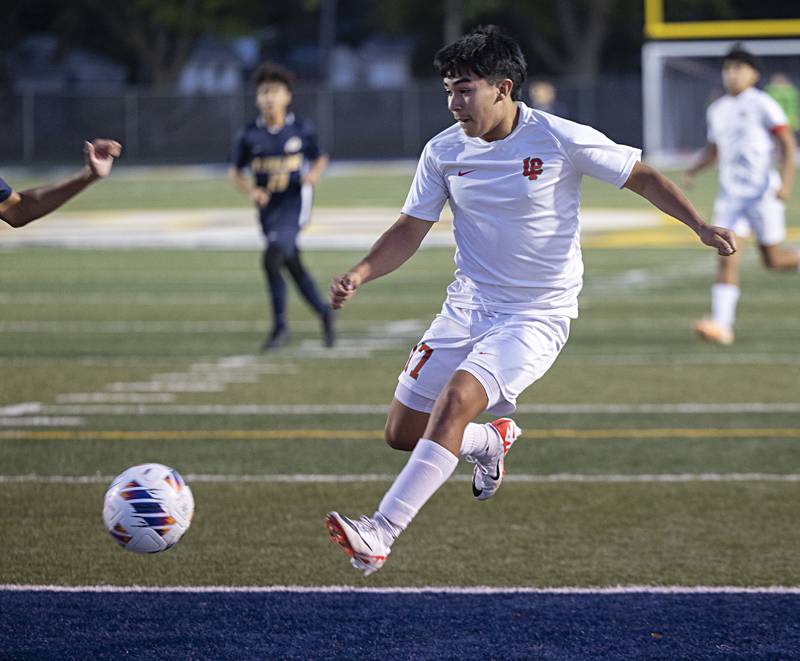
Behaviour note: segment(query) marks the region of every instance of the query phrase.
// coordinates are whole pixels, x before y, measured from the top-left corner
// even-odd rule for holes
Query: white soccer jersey
[[[774,143],[772,134],[777,128],[789,124],[786,114],[777,102],[763,91],[751,87],[736,96],[726,95],[712,103],[707,110],[708,141],[717,145],[719,165],[719,180],[721,192],[732,197],[741,198],[759,198],[770,188],[770,177],[774,181],[778,175],[773,168]]]
[[[448,288],[448,301],[457,307],[504,313],[577,316],[577,298],[582,285],[583,264],[580,248],[579,210],[581,177],[586,174],[622,188],[641,153],[639,149],[618,145],[596,130],[519,104],[519,123],[506,139],[490,142],[467,136],[457,124],[438,134],[425,145],[403,212],[416,218],[436,222],[447,199],[454,214],[456,280]]]

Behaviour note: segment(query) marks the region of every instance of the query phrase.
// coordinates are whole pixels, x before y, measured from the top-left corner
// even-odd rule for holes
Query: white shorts
[[[778,180],[772,182],[770,187],[764,195],[758,198],[737,198],[722,193],[716,198],[713,211],[713,223],[717,225],[733,231],[738,235],[744,237],[749,236],[753,232],[759,244],[763,246],[772,246],[782,243],[786,238],[785,215],[785,203],[776,197],[776,193],[780,184]]]
[[[494,313],[454,307],[446,302],[418,344],[414,346],[403,370],[399,376],[395,397],[404,405],[415,410],[430,412],[439,393],[457,369],[468,371],[483,385],[488,397],[487,412],[498,415],[506,415],[516,410],[516,400],[520,393],[545,374],[555,361],[568,338],[570,319],[566,316],[540,316]]]

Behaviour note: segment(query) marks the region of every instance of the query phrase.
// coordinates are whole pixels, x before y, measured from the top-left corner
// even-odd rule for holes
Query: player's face
[[[286,85],[280,82],[274,81],[260,84],[257,88],[256,93],[256,105],[261,113],[268,116],[285,114],[288,107],[291,102],[292,95]]]
[[[497,86],[471,72],[470,74],[443,79],[444,88],[448,98],[448,108],[465,133],[470,137],[484,137],[491,133],[504,119],[506,109],[502,101],[502,96]]]
[[[759,72],[747,63],[732,60],[724,63],[722,71],[722,80],[724,88],[729,94],[736,95],[756,84],[759,78]]]

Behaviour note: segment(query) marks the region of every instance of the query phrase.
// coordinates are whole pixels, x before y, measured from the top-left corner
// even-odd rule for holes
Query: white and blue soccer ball
[[[103,513],[103,519],[107,530],[119,545],[128,550],[138,553],[154,553],[166,550],[176,544],[189,528],[194,514],[194,500],[191,490],[178,472],[161,464],[152,463],[132,466],[115,478],[105,494]]]

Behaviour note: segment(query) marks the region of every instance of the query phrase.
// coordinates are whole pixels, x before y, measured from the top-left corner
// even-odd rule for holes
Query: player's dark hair
[[[450,78],[467,74],[471,72],[493,84],[505,79],[510,79],[513,84],[511,95],[513,100],[519,100],[527,73],[526,61],[518,44],[514,39],[500,32],[498,26],[489,25],[479,27],[472,32],[462,37],[457,41],[439,50],[434,57],[434,65],[442,78]]]
[[[258,66],[253,75],[253,81],[255,88],[264,83],[276,82],[284,84],[292,92],[295,77],[293,73],[287,69],[278,65],[269,62],[265,62]]]
[[[762,71],[761,63],[755,55],[745,49],[741,43],[736,43],[727,54],[723,57],[723,66],[728,62],[738,62],[746,64],[750,66],[758,72]]]

